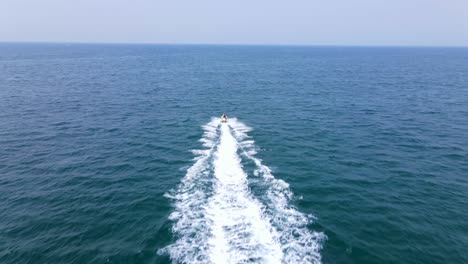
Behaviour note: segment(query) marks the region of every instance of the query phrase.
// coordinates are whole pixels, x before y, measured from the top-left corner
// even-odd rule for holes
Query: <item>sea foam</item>
[[[194,164],[188,170],[179,187],[168,197],[174,200],[174,211],[169,218],[174,222],[172,230],[175,236],[175,242],[159,251],[162,255],[167,252],[175,263],[321,263],[320,248],[325,237],[322,233],[311,231],[308,226],[314,218],[300,212],[289,202],[293,195],[287,183],[274,177],[270,168],[263,164],[261,160],[254,156],[257,149],[253,140],[247,133],[252,129],[234,118],[230,118],[228,123],[221,123],[219,118],[213,118],[209,123],[203,126],[204,132],[201,141],[205,149],[191,151],[196,155]],[[249,178],[242,165],[242,157],[255,163],[255,175],[261,179],[266,191],[267,199],[262,202],[249,190]]]

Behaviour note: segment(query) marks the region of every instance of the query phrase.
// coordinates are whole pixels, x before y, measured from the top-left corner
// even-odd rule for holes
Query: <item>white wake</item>
[[[190,167],[177,190],[172,194],[166,196],[175,200],[175,211],[169,216],[174,223],[172,229],[176,238],[175,242],[159,251],[160,254],[168,253],[174,263],[321,263],[321,257],[319,253],[324,234],[310,231],[307,227],[313,217],[305,215],[296,210],[289,202],[292,196],[287,183],[281,180],[275,179],[268,167],[262,164],[261,160],[255,157],[256,152],[254,142],[246,133],[251,129],[232,117],[228,123],[221,123],[218,118],[213,118],[211,122],[203,126],[205,133],[201,140],[205,149],[192,151],[197,155],[194,165]],[[266,188],[266,199],[263,203],[249,190],[249,178],[242,165],[241,156],[253,162],[256,167],[254,175]]]

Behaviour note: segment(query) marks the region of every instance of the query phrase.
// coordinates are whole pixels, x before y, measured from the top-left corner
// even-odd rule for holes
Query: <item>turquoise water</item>
[[[0,44],[0,263],[174,263],[188,261],[276,262],[349,263],[468,263],[468,48],[271,47],[253,46],[87,45],[45,44]],[[216,119],[223,111],[232,117],[225,126]]]

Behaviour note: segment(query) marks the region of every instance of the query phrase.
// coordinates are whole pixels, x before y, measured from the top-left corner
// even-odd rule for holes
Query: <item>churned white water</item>
[[[177,190],[172,194],[166,196],[175,200],[174,211],[169,218],[174,221],[172,229],[177,239],[174,243],[161,250],[160,253],[168,253],[174,263],[321,263],[321,258],[319,251],[324,234],[310,231],[307,226],[313,218],[298,211],[289,203],[292,194],[287,183],[274,177],[268,167],[262,164],[261,160],[255,157],[256,152],[254,142],[247,134],[251,129],[233,117],[226,123],[221,123],[218,118],[213,118],[211,122],[203,126],[204,134],[201,141],[205,149],[192,151],[196,156],[194,165],[190,167]],[[249,175],[243,170],[242,157],[253,161],[256,167],[253,177],[261,177],[263,183],[267,188],[266,198],[262,203],[249,188]]]

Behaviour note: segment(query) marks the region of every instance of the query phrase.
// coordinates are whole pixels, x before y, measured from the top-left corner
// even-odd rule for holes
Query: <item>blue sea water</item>
[[[468,48],[415,48],[149,45],[27,44],[0,43],[0,263],[175,263],[189,260],[205,263],[228,256],[253,263],[269,262],[298,263],[297,257],[316,263],[468,263]],[[223,111],[232,117],[227,128],[216,119]]]

